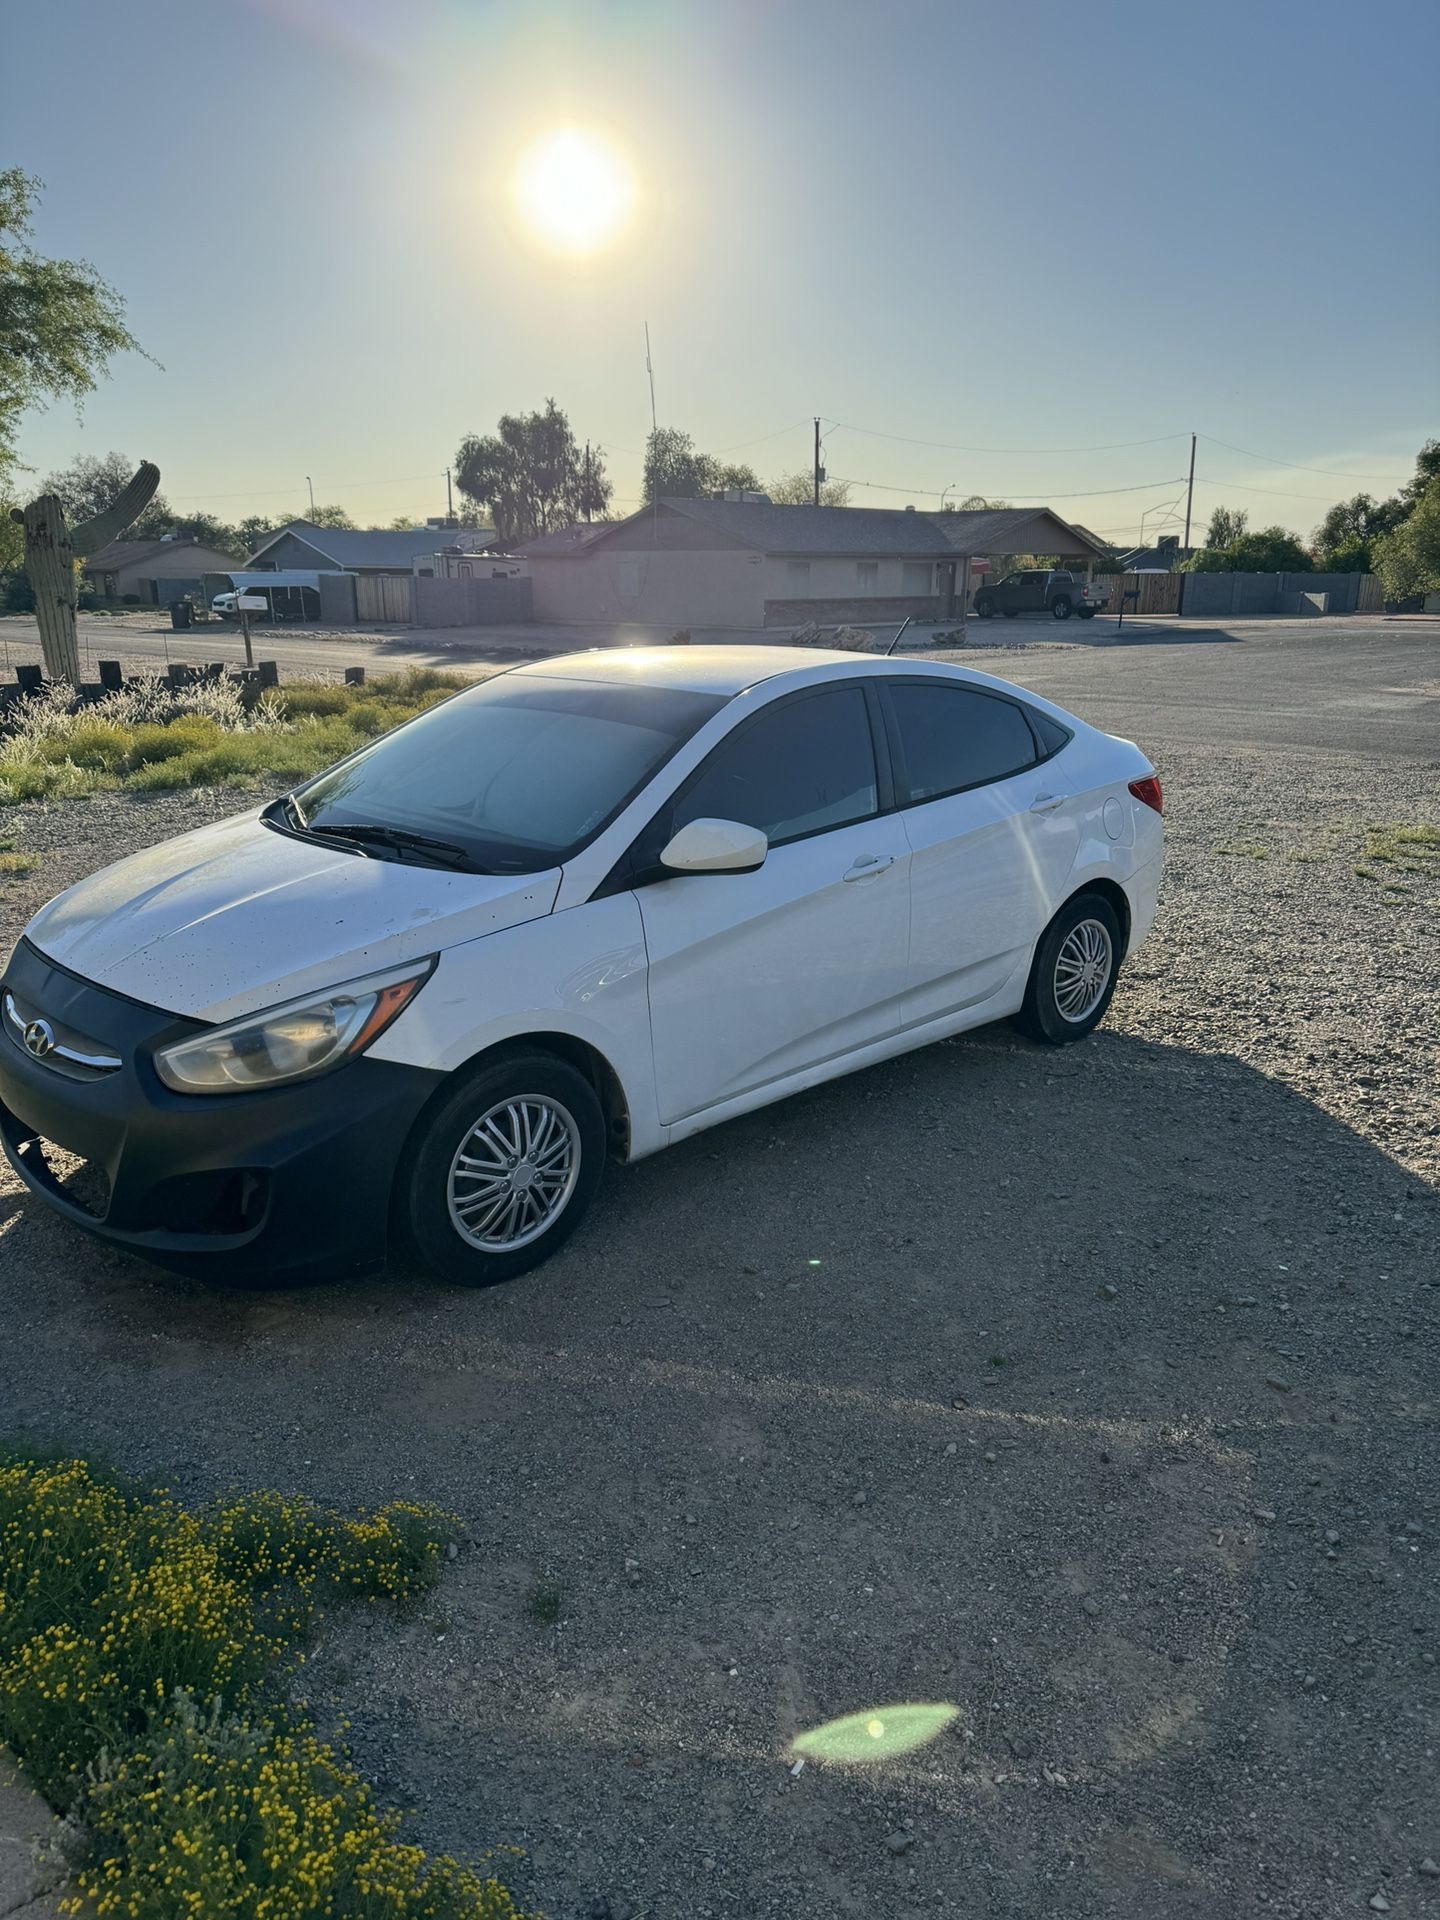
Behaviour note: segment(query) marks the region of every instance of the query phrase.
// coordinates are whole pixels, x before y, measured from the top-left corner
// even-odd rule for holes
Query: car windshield
[[[725,702],[723,697],[684,690],[506,674],[446,701],[294,792],[298,808],[266,815],[275,825],[285,818],[292,827],[341,839],[352,829],[356,844],[377,857],[432,860],[439,842],[449,850],[443,864],[494,874],[538,872],[565,862],[607,824],[689,737]]]

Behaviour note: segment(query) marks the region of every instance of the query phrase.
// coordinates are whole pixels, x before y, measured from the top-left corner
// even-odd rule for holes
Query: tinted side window
[[[873,816],[878,805],[876,768],[865,697],[857,686],[825,692],[786,704],[747,727],[731,741],[723,742],[673,810],[672,831],[696,818],[710,817],[735,820],[763,830],[774,844]]]
[[[1070,730],[1049,716],[1035,709],[1027,709],[1029,720],[1039,736],[1043,753],[1047,756],[1057,752],[1074,737]]]
[[[1006,700],[970,689],[936,684],[911,684],[892,685],[889,691],[899,735],[909,800],[918,801],[1005,777],[1035,763],[1037,756],[1034,738],[1021,708]]]

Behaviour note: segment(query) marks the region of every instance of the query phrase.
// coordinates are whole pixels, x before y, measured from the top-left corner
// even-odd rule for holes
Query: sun
[[[521,155],[513,181],[513,198],[521,219],[536,238],[557,250],[578,256],[595,252],[615,238],[626,225],[635,202],[635,184],[628,167],[614,147],[597,136],[571,128],[555,130],[534,141]]]

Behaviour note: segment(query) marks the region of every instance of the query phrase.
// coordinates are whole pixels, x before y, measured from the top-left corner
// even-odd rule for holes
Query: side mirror
[[[753,871],[762,865],[768,852],[768,837],[760,830],[729,820],[702,818],[687,823],[673,836],[659,856],[662,868],[679,873],[736,873]]]

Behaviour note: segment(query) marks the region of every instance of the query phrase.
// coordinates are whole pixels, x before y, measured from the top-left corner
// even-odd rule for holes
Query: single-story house
[[[203,576],[234,565],[233,556],[181,538],[114,542],[83,559],[82,570],[90,590],[106,598],[121,599],[134,595],[146,604],[164,605],[187,594],[201,592]]]
[[[940,512],[777,504],[755,495],[744,498],[664,499],[617,523],[544,536],[519,548],[532,576],[534,619],[545,623],[632,621],[642,624],[751,629],[876,620],[946,620],[964,611],[969,599],[971,562],[981,557],[1036,552],[1090,563],[1110,557],[1102,542],[1044,508]]]
[[[418,567],[423,574],[438,545],[436,529],[424,527],[399,531],[322,528],[297,520],[262,540],[245,564],[248,570],[344,571],[358,575],[375,574],[411,575]],[[498,544],[493,528],[447,530],[443,545],[473,552],[485,551]]]

